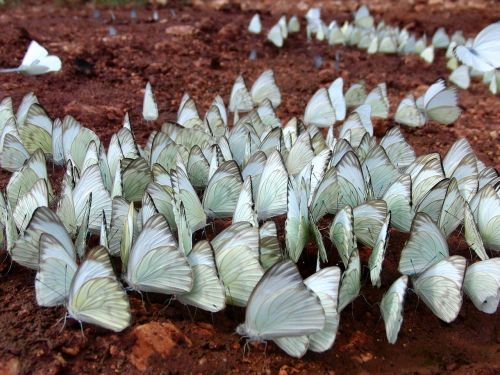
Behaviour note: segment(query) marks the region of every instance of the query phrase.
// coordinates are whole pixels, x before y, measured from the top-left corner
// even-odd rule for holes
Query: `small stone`
[[[119,348],[115,345],[111,345],[109,349],[110,355],[114,357],[118,356],[120,353],[120,352]]]
[[[11,358],[5,362],[0,362],[0,374],[3,375],[17,375],[20,373],[21,367],[19,359],[15,357]]]
[[[201,366],[205,365],[207,363],[207,359],[204,357],[203,357],[199,359],[198,364]]]
[[[179,328],[170,322],[161,323],[157,322],[152,322],[135,327],[133,332],[136,338],[136,342],[129,356],[130,361],[139,371],[146,371],[149,359],[153,354],[158,354],[162,357],[168,357],[175,348],[181,345],[188,347],[192,346],[191,340],[181,332]]]
[[[79,347],[64,347],[60,350],[66,354],[70,356],[75,356],[79,353],[80,349]]]
[[[318,75],[320,82],[330,82],[334,80],[336,75],[335,71],[332,69],[327,68],[325,69],[321,69],[318,73]]]
[[[214,31],[215,29],[215,24],[210,17],[206,17],[202,19],[201,20],[197,26],[203,33],[209,33]]]
[[[190,36],[195,34],[197,30],[195,27],[188,25],[177,25],[175,26],[171,26],[166,29],[165,32],[167,35],[180,36]]]
[[[300,371],[292,366],[284,365],[279,369],[279,375],[287,375],[297,373]]]
[[[232,349],[234,350],[238,350],[242,347],[241,346],[239,342],[234,342],[231,346]]]
[[[200,322],[195,325],[191,332],[193,334],[203,336],[213,336],[215,332],[213,325],[206,323]]]
[[[372,353],[368,352],[364,353],[361,353],[360,356],[361,360],[365,363],[373,359],[374,357]]]
[[[240,32],[239,25],[235,23],[229,23],[225,25],[218,31],[218,35],[222,38],[229,40],[236,40],[236,38],[239,38]]]
[[[451,363],[446,366],[446,370],[452,372],[456,371],[459,367],[459,365],[458,364],[454,362],[455,363]]]

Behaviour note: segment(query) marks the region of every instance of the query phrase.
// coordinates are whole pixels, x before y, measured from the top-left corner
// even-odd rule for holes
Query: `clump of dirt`
[[[264,41],[265,37],[248,34],[246,28],[253,11],[241,11],[237,3],[220,11],[171,4],[159,10],[160,22],[151,22],[151,8],[137,8],[138,19],[130,20],[130,8],[113,8],[114,22],[109,9],[101,9],[99,18],[93,17],[91,7],[63,8],[44,2],[23,2],[22,6],[8,8],[0,14],[0,67],[17,66],[31,38],[35,39],[63,60],[63,72],[35,77],[4,75],[0,77],[0,98],[9,94],[17,105],[25,93],[33,91],[52,116],[59,117],[70,114],[98,133],[105,144],[120,126],[124,113],[129,112],[139,142],[144,143],[150,132],[166,120],[173,120],[183,92],[189,92],[203,114],[217,93],[227,100],[234,78],[240,73],[251,84],[265,68],[273,68],[284,99],[277,113],[283,121],[301,115],[309,98],[317,88],[342,75],[347,86],[362,79],[370,89],[380,82],[387,82],[392,111],[408,92],[421,92],[439,77],[448,75],[443,51],[438,51],[435,63],[429,67],[416,57],[368,55],[361,51],[347,47],[330,47],[324,43],[308,43],[304,34],[291,36],[280,51]],[[38,308],[34,294],[34,273],[11,262],[5,255],[0,267],[0,373],[135,373],[145,368],[148,373],[181,372],[203,372],[358,373],[365,371],[376,373],[471,373],[492,374],[500,371],[500,335],[497,315],[491,316],[478,312],[467,298],[456,322],[444,324],[410,291],[405,302],[404,319],[398,342],[393,346],[387,343],[378,305],[384,292],[398,276],[399,254],[408,236],[392,230],[382,276],[381,289],[369,286],[368,270],[364,269],[362,295],[343,311],[337,339],[333,349],[323,354],[309,353],[299,361],[289,357],[273,345],[250,345],[250,353],[244,354],[244,340],[234,333],[235,326],[244,320],[244,310],[231,307],[216,315],[190,309],[166,296],[129,294],[134,324],[119,335],[87,324],[82,327],[74,321],[66,321],[64,308]],[[498,169],[500,162],[498,98],[491,95],[484,84],[474,81],[469,90],[460,92],[460,102],[465,111],[453,126],[444,126],[431,123],[420,129],[403,128],[404,134],[419,154],[437,151],[443,154],[457,138],[467,136],[480,159]],[[449,31],[462,29],[466,35],[473,35],[488,24],[500,18],[500,8],[494,7],[469,9],[462,0],[454,9],[439,2],[434,6],[394,5],[375,17],[420,33],[432,34],[439,25]],[[153,84],[161,114],[159,122],[146,122],[141,119],[143,90],[148,79]],[[450,245],[451,252],[475,260],[459,236],[453,235]],[[329,7],[322,16],[326,21],[335,17],[340,22],[350,17],[350,9]],[[300,262],[301,270],[312,273],[316,250],[311,243]],[[145,324],[158,325],[169,332],[170,338],[159,335],[160,344],[152,334],[144,338]],[[328,241],[327,229],[323,228],[331,265],[340,263]],[[277,21],[277,17],[266,12],[261,15],[266,29]],[[376,135],[381,136],[391,124],[387,121],[376,123]],[[213,225],[217,234],[228,222],[218,221]],[[314,56],[322,56],[322,64],[318,70],[314,65]],[[341,56],[339,70],[334,66],[337,50]],[[2,171],[0,176],[3,188],[9,176]],[[361,248],[364,265],[370,252]],[[247,59],[252,49],[257,53],[257,60]],[[109,36],[110,25],[118,32],[116,36]],[[283,233],[283,220],[278,220],[281,237]],[[171,346],[168,351],[160,350],[166,342]]]

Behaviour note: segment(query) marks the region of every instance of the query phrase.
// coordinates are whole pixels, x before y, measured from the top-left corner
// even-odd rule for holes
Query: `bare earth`
[[[369,88],[380,82],[387,82],[392,111],[407,92],[420,93],[437,78],[448,76],[444,51],[439,51],[435,63],[429,67],[416,57],[367,55],[362,51],[345,47],[330,48],[326,43],[307,43],[304,33],[291,36],[280,51],[264,41],[265,37],[246,33],[247,23],[257,8],[272,10],[262,14],[264,26],[269,28],[283,11],[305,13],[306,3],[255,1],[212,2],[211,6],[186,7],[171,3],[160,11],[161,22],[150,23],[151,9],[138,8],[138,20],[130,21],[130,8],[115,8],[117,37],[109,37],[110,11],[102,8],[100,19],[94,18],[90,7],[69,8],[31,1],[21,6],[0,10],[0,67],[17,66],[31,38],[35,39],[63,59],[63,72],[36,77],[0,75],[0,98],[11,95],[17,105],[24,94],[33,90],[53,118],[70,114],[97,132],[106,145],[120,126],[125,111],[129,111],[138,141],[143,143],[151,131],[158,128],[163,120],[173,120],[183,91],[190,92],[202,114],[218,92],[227,100],[233,81],[240,72],[250,85],[264,69],[273,68],[284,98],[277,114],[284,120],[301,115],[307,101],[316,89],[341,75],[348,85],[363,79]],[[404,320],[397,344],[388,345],[378,305],[384,292],[397,277],[399,254],[407,236],[393,230],[384,265],[381,289],[372,288],[365,268],[362,296],[343,311],[337,340],[330,351],[320,354],[309,353],[300,360],[291,359],[270,342],[267,347],[250,345],[250,353],[244,354],[244,340],[234,333],[235,327],[244,320],[244,310],[230,307],[223,312],[213,315],[187,308],[166,296],[130,294],[134,325],[119,335],[85,324],[82,331],[78,322],[68,320],[64,326],[65,308],[40,308],[35,304],[34,273],[12,263],[4,253],[0,265],[0,374],[33,373],[47,374],[64,373],[177,373],[273,372],[288,373],[421,373],[500,374],[500,331],[498,315],[480,314],[467,298],[457,320],[451,324],[443,323],[410,291],[405,302]],[[432,123],[418,130],[402,129],[419,154],[437,151],[443,154],[456,139],[466,136],[480,158],[489,165],[500,168],[500,100],[488,92],[486,86],[475,80],[469,90],[459,92],[464,112],[455,125],[447,127]],[[500,8],[496,2],[440,1],[405,3],[376,1],[372,4],[377,18],[431,36],[437,27],[444,26],[448,31],[463,30],[467,36],[473,35],[490,23],[500,18]],[[141,119],[143,89],[147,80],[152,81],[161,112],[161,121],[147,123]],[[355,3],[325,2],[324,20],[345,21],[355,7]],[[455,234],[450,241],[450,251],[474,260],[462,238]],[[306,276],[313,269],[315,249],[312,244],[299,263]],[[340,261],[328,239],[327,220],[322,228],[332,266]],[[376,135],[381,137],[391,123],[387,121],[376,123]],[[341,52],[340,72],[335,70],[335,51]],[[318,70],[314,67],[313,56],[321,56],[324,62]],[[78,58],[87,61],[91,66],[85,69],[73,62]],[[228,222],[219,221],[213,225],[217,234]],[[362,261],[366,264],[370,249],[361,248]],[[249,61],[248,56],[251,49],[257,50],[258,60]],[[10,176],[1,171],[1,188]],[[213,230],[209,227],[206,235],[213,238]],[[284,221],[280,220],[281,237]]]

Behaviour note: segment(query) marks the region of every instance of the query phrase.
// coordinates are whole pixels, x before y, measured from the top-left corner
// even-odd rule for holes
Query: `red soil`
[[[0,97],[12,96],[17,106],[24,94],[33,90],[52,116],[59,117],[70,114],[97,132],[105,144],[120,126],[125,110],[129,112],[139,142],[143,143],[152,130],[159,128],[161,122],[147,123],[141,119],[143,89],[147,80],[152,82],[161,112],[161,120],[173,120],[183,92],[187,91],[195,100],[201,114],[205,111],[215,95],[219,93],[227,100],[234,78],[241,72],[250,85],[264,69],[273,68],[284,98],[277,114],[284,120],[301,115],[307,101],[316,89],[341,75],[348,84],[364,79],[369,89],[380,82],[387,82],[392,112],[402,97],[410,91],[419,93],[439,77],[448,75],[443,51],[439,51],[434,65],[428,67],[417,57],[386,56],[378,55],[368,57],[364,52],[346,47],[329,48],[325,43],[307,43],[304,34],[292,35],[280,51],[264,41],[264,36],[252,36],[245,31],[252,13],[231,5],[222,11],[173,5],[160,10],[160,23],[148,22],[152,10],[138,8],[138,21],[130,21],[128,9],[115,9],[117,37],[108,37],[109,11],[102,9],[100,18],[95,20],[89,7],[67,8],[44,4],[9,8],[0,13],[0,67],[15,66],[20,60],[30,40],[35,39],[63,59],[63,72],[36,77],[0,75]],[[404,320],[397,344],[388,345],[378,305],[384,292],[398,276],[397,265],[406,236],[393,230],[382,274],[382,288],[371,288],[365,266],[362,295],[343,311],[336,343],[330,351],[321,354],[309,353],[300,360],[292,359],[270,343],[265,352],[263,346],[252,346],[249,355],[243,352],[244,341],[234,333],[235,327],[244,320],[244,310],[232,307],[213,315],[185,307],[165,296],[130,294],[134,326],[117,335],[84,323],[83,332],[75,321],[68,321],[63,326],[64,308],[40,308],[35,304],[34,273],[10,262],[7,257],[0,265],[0,374],[10,371],[49,373],[134,373],[139,371],[132,357],[149,351],[134,332],[137,326],[153,321],[162,323],[170,321],[187,337],[174,340],[168,356],[152,355],[146,363],[147,373],[283,372],[288,373],[470,373],[491,374],[500,373],[500,332],[497,315],[490,316],[477,311],[467,298],[456,322],[444,324],[410,291],[405,302]],[[419,154],[438,151],[443,154],[456,139],[466,136],[481,159],[488,165],[500,167],[500,115],[498,98],[489,93],[486,86],[476,81],[468,91],[459,91],[464,112],[455,125],[447,127],[432,123],[420,129],[402,129]],[[378,19],[431,35],[439,25],[450,31],[461,29],[469,37],[500,17],[499,5],[482,9],[427,7],[391,7],[384,14],[376,13]],[[449,243],[451,251],[474,261],[462,239],[456,234]],[[330,6],[322,18],[342,21],[350,16],[344,6],[340,12]],[[301,261],[301,269],[308,270],[314,262],[312,245]],[[94,67],[89,72],[76,67],[75,58],[84,59]],[[323,230],[330,253],[330,264],[337,264],[339,260],[327,239],[327,230]],[[376,124],[376,135],[381,136],[390,124],[389,120]],[[265,12],[262,23],[267,27],[277,21],[277,17]],[[323,64],[319,70],[314,67],[313,57],[322,55]],[[340,72],[335,71],[335,52],[341,52]],[[257,49],[258,60],[248,61],[250,49]],[[362,249],[362,259],[365,265],[370,251]],[[2,187],[9,176],[1,171]],[[216,223],[217,232],[226,223]],[[168,29],[177,25],[185,25],[180,29]]]

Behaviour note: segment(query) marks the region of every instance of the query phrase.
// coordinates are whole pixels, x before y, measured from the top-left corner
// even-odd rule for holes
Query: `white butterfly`
[[[438,28],[433,36],[432,41],[432,45],[436,48],[447,48],[450,42],[450,39],[446,31],[443,27],[439,27],[441,28]]]
[[[27,193],[20,197],[14,208],[13,215],[14,220],[18,229],[22,232],[24,231],[30,222],[33,214],[38,207],[48,207],[49,203],[49,197],[47,184],[45,179],[38,179]]]
[[[352,251],[347,267],[342,276],[341,285],[339,291],[339,302],[338,309],[339,313],[348,305],[352,302],[358,297],[361,287],[361,264],[358,250],[357,248]]]
[[[403,274],[412,276],[420,274],[434,264],[448,257],[449,253],[447,243],[441,231],[428,215],[424,213],[416,213],[412,224],[410,237],[402,250],[399,265],[399,271]]]
[[[251,33],[258,34],[261,32],[262,28],[262,26],[259,14],[255,14],[252,18],[250,22],[248,27],[248,31]]]
[[[278,107],[281,102],[281,94],[279,89],[276,84],[273,71],[269,69],[263,72],[257,79],[252,86],[250,93],[253,101],[255,105],[259,105],[263,103],[266,98],[271,102],[273,109]]]
[[[457,68],[450,74],[449,78],[450,82],[454,83],[456,86],[462,89],[468,89],[470,85],[470,78],[469,67],[465,65],[461,65],[461,66]]]
[[[71,254],[75,252],[72,240],[65,228],[56,214],[47,207],[41,207],[36,209],[30,222],[26,229],[19,239],[16,241],[14,246],[10,253],[13,260],[22,265],[36,270],[39,266],[39,241],[40,237],[43,233],[47,233],[55,237],[66,250],[66,252]]]
[[[234,160],[230,160],[221,164],[213,174],[210,179],[203,195],[203,207],[207,216],[214,218],[231,217],[235,210],[242,186],[242,178],[238,166]]]
[[[238,306],[246,306],[252,292],[264,273],[259,260],[259,230],[246,222],[240,222],[233,224],[217,235],[211,242],[214,251],[216,263],[220,278],[225,288],[226,303]]]
[[[270,220],[263,223],[259,230],[259,234],[260,256],[260,262],[264,271],[268,270],[270,268],[279,261],[283,260],[283,256],[278,235],[276,224],[274,221]]]
[[[232,223],[243,222],[248,222],[254,227],[258,226],[257,216],[254,209],[254,203],[252,191],[252,181],[250,175],[244,182],[241,189],[234,212],[232,220]]]
[[[450,124],[456,121],[462,111],[458,105],[458,99],[456,91],[454,88],[447,88],[444,80],[440,79],[428,88],[423,98],[422,107],[427,117],[442,124]],[[417,107],[419,103],[417,99]]]
[[[269,31],[267,35],[267,39],[273,43],[276,47],[280,48],[283,46],[284,38],[282,31],[282,28],[279,23],[276,23]]]
[[[497,310],[500,299],[500,258],[494,258],[477,262],[469,266],[466,271],[464,281],[464,290],[474,304],[476,308],[483,312],[490,314],[494,314]]]
[[[188,292],[192,289],[193,283],[193,274],[190,266],[185,256],[179,248],[173,236],[163,215],[159,214],[155,214],[145,223],[140,233],[131,248],[129,254],[122,253],[122,260],[126,266],[124,278],[132,289],[139,291],[169,294],[174,294]]]
[[[399,104],[394,115],[394,119],[397,123],[413,127],[420,127],[426,124],[426,120],[425,115],[418,108],[413,95],[407,95]]]
[[[89,223],[89,227],[92,232],[100,232],[100,224],[102,220],[102,213],[105,212],[106,217],[111,217],[111,209],[112,203],[110,194],[106,189],[99,166],[95,164],[85,170],[78,181],[75,185],[72,196],[74,204],[75,215],[78,225],[80,225],[84,217],[83,213],[88,204],[89,197],[91,196],[91,203]]]
[[[381,287],[381,280],[380,275],[382,270],[382,266],[388,244],[389,237],[389,233],[390,211],[386,217],[377,239],[374,246],[368,262],[368,264],[370,271],[370,277],[373,286]]]
[[[315,352],[323,352],[331,348],[335,340],[339,323],[340,315],[337,310],[339,285],[341,273],[339,267],[328,267],[318,271],[304,280],[304,284],[318,296],[325,313],[325,326],[322,331],[309,335],[309,349]]]
[[[240,112],[247,112],[253,110],[253,104],[251,96],[247,88],[244,80],[242,76],[238,76],[233,85],[232,90],[230,95],[229,110],[230,111],[235,113]],[[235,126],[237,119],[235,116],[234,124]]]
[[[333,107],[334,108],[335,118],[336,121],[344,121],[346,114],[346,103],[343,92],[343,78],[339,77],[329,86],[328,90],[328,94]]]
[[[225,294],[224,287],[218,277],[213,251],[208,241],[200,241],[194,245],[188,254],[187,258],[190,266],[193,272],[193,284],[192,288],[189,292],[178,294],[177,299],[182,303],[198,307],[207,311],[216,312],[225,308]]]
[[[363,103],[366,97],[366,94],[364,82],[358,82],[360,83],[355,83],[351,85],[344,95],[345,97],[347,107],[351,108],[359,106]]]
[[[380,144],[384,149],[388,157],[394,165],[400,168],[404,168],[408,166],[415,161],[416,155],[414,150],[412,146],[408,144],[403,135],[399,127],[394,127],[389,129],[382,139],[380,140]]]
[[[452,256],[445,258],[430,266],[417,278],[413,280],[413,286],[416,293],[433,312],[440,319],[448,323],[452,322],[458,315],[463,301],[462,294],[462,287],[466,263],[466,259],[460,256]]]
[[[366,97],[363,104],[369,104],[371,107],[371,116],[374,117],[386,119],[389,114],[389,101],[387,95],[387,88],[385,83],[381,83],[374,88]]]
[[[276,149],[268,158],[261,175],[259,185],[257,191],[257,197],[255,203],[255,207],[259,220],[265,220],[272,217],[284,214],[287,210],[287,198],[288,174],[281,155]]]
[[[328,127],[332,125],[335,121],[336,117],[335,110],[332,103],[329,93],[325,88],[319,88],[314,94],[309,101],[304,112],[304,123],[308,126]]]
[[[16,68],[4,69],[0,69],[0,73],[19,72],[28,75],[38,75],[61,70],[62,64],[60,58],[54,55],[49,55],[47,50],[35,41],[32,41],[29,46],[20,66]]]
[[[350,206],[346,206],[336,214],[331,224],[329,233],[331,241],[337,250],[345,266],[347,267],[353,251],[357,248],[356,239],[354,235],[353,222],[353,216],[352,209]]]
[[[355,25],[361,28],[368,28],[368,29],[373,27],[374,21],[373,17],[371,16],[368,7],[365,5],[361,5],[356,11],[354,15],[354,19]]]
[[[480,190],[470,202],[471,209],[474,216],[474,220],[484,243],[484,247],[496,251],[500,251],[500,231],[498,231],[500,223],[500,196],[491,185],[487,185]]]
[[[122,331],[130,325],[131,318],[129,302],[125,292],[116,278],[105,247],[99,246],[90,251],[80,267],[76,263],[74,253],[67,253],[68,249],[64,248],[58,240],[49,234],[43,234],[40,239],[40,266],[35,283],[38,303],[43,306],[65,305],[70,317],[80,322],[85,322],[98,325],[116,332]]]
[[[496,22],[483,29],[475,38],[471,46],[465,46],[459,45],[455,50],[456,57],[467,65],[479,71],[484,72],[492,70],[500,67],[500,22]]]
[[[199,116],[194,100],[185,92],[178,107],[177,118],[177,123],[182,126],[186,128],[198,128],[203,127],[203,122]]]
[[[297,16],[294,15],[289,19],[287,27],[288,31],[288,33],[295,33],[300,31],[300,23],[297,17]]]
[[[420,53],[420,57],[428,64],[432,64],[434,62],[435,54],[434,46],[432,44],[427,47],[423,49]]]
[[[297,262],[304,248],[308,241],[310,232],[310,226],[307,196],[308,192],[303,179],[299,186],[290,180],[288,187],[288,191],[287,218],[285,224],[285,235],[286,247],[289,258],[295,262]]]
[[[149,81],[146,85],[144,96],[143,105],[143,118],[147,121],[155,121],[158,117],[158,108],[153,91],[153,90],[151,85]]]
[[[403,304],[408,282],[408,276],[403,275],[394,282],[383,297],[380,306],[381,312],[385,323],[386,335],[389,343],[394,344],[397,340],[398,335],[403,319],[402,312],[403,314]]]
[[[290,355],[299,358],[305,354],[309,345],[308,335],[317,333],[324,329],[326,321],[325,312],[317,295],[306,287],[296,266],[292,261],[281,261],[268,270],[253,290],[246,309],[245,322],[237,327],[236,332],[252,341],[259,341],[272,340]]]

